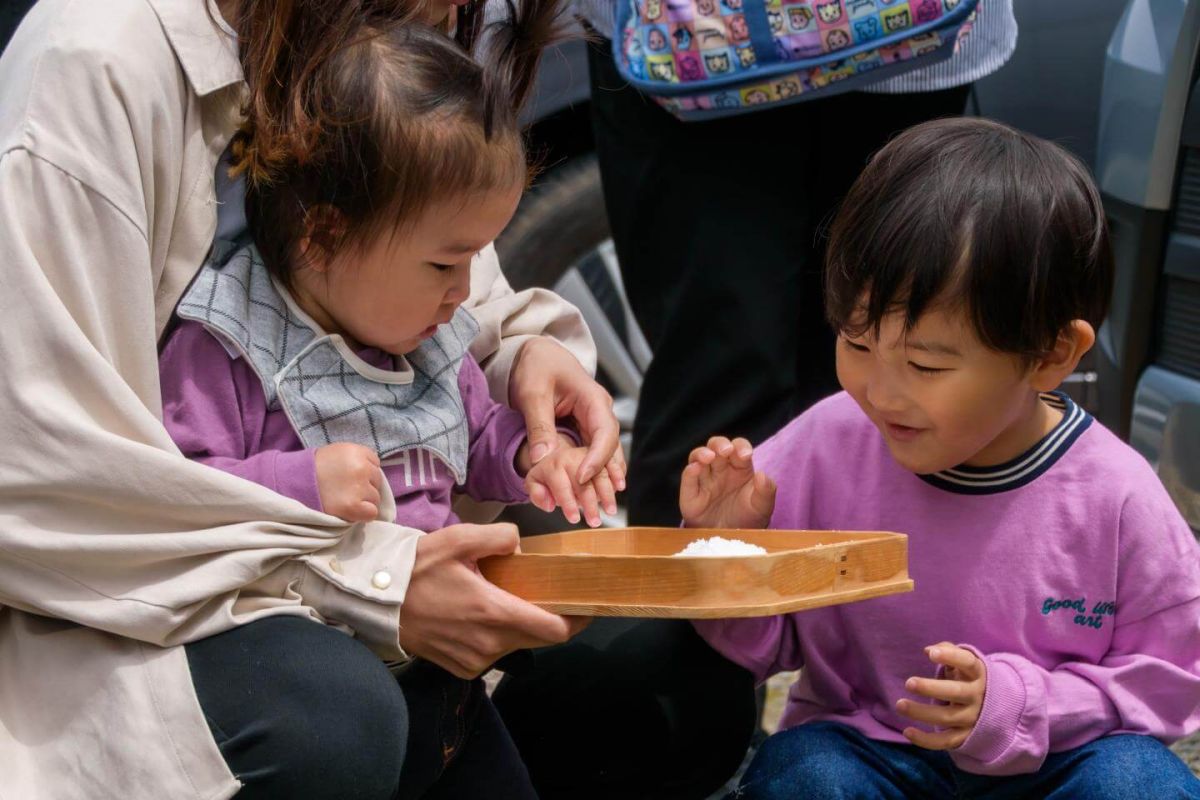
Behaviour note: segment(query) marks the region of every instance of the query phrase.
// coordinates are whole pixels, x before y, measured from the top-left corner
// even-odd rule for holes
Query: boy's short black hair
[[[1050,351],[1071,320],[1082,319],[1098,328],[1107,312],[1113,283],[1113,261],[1101,198],[1085,166],[1059,146],[992,121],[970,118],[936,120],[910,128],[879,151],[853,185],[832,225],[826,260],[826,311],[836,330],[855,336],[871,331],[877,334],[884,316],[901,311],[910,330],[934,303],[965,311],[982,343],[993,349],[1032,360]]]

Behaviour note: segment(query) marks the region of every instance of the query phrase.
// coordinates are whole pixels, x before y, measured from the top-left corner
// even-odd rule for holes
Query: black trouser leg
[[[531,800],[535,797],[525,769],[479,681],[463,681],[429,663],[417,662],[396,679],[373,653],[360,642],[319,623],[302,618],[280,616],[263,619],[185,646],[196,695],[222,754],[243,786],[238,798],[303,798],[307,800],[480,797]]]
[[[718,789],[739,766],[756,725],[752,675],[710,649],[686,621],[599,619],[568,644],[532,651],[500,685],[492,697],[520,750],[541,800],[702,800]]]
[[[810,404],[838,389],[833,366],[833,335],[824,319],[821,285],[822,228],[868,158],[892,133],[922,120],[963,112],[967,88],[907,96],[852,94],[709,122],[680,123],[619,78],[606,41],[590,51],[593,122],[609,220],[630,303],[655,353],[643,384],[630,457],[627,501],[632,525],[677,525],[678,479],[689,451],[715,433],[761,441]]]

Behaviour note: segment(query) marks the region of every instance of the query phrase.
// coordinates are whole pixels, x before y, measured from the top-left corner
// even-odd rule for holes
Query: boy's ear
[[[1083,320],[1073,320],[1060,334],[1053,349],[1036,363],[1030,376],[1032,388],[1040,392],[1051,391],[1058,388],[1063,382],[1077,367],[1081,359],[1094,345],[1097,335],[1091,324]]]

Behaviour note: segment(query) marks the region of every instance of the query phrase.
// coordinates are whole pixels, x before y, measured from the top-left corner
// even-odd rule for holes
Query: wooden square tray
[[[785,530],[722,530],[666,528],[621,528],[572,531],[524,538],[518,554],[483,559],[478,563],[483,576],[498,586],[553,613],[586,616],[705,618],[766,616],[911,591],[914,586],[907,573],[907,537],[899,533]],[[693,540],[715,536],[741,540],[766,548],[767,555],[673,557]]]

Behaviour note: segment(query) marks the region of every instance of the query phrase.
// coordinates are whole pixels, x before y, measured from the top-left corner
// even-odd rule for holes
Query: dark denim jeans
[[[985,798],[989,800],[1026,800],[1030,798],[1079,798],[1083,800],[1136,800],[1142,798],[1200,798],[1200,784],[1184,763],[1161,743],[1147,736],[1121,735],[1102,738],[1073,750],[1049,755],[1038,773],[1003,777],[979,776],[956,769],[947,753],[871,740],[846,725],[822,722],[797,726],[769,737],[757,753],[737,790],[725,800],[799,800],[803,798],[939,798]]]
[[[237,798],[304,798],[308,800],[388,800],[472,798],[536,800],[527,771],[479,680],[464,681],[427,662],[417,662],[395,678],[378,658],[359,641],[308,619],[278,616],[264,619],[185,646],[193,681],[203,711],[224,758],[244,786]]]

